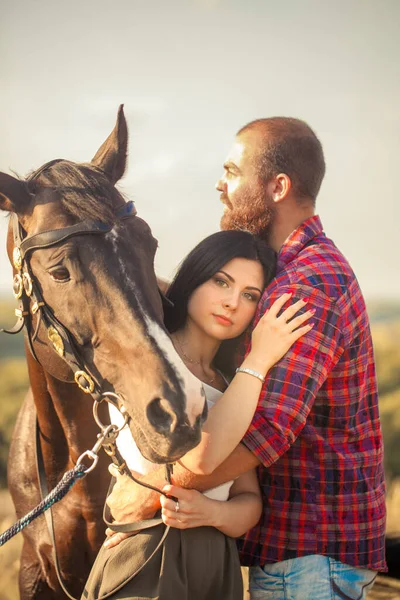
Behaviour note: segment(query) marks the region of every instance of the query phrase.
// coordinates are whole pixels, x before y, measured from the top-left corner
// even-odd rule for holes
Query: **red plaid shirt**
[[[323,232],[319,218],[315,216],[306,221],[288,237],[279,254],[277,275],[264,293],[258,308],[255,323],[277,297],[289,290],[294,291],[293,300],[310,296],[309,307],[316,308],[314,329],[302,337],[268,375],[252,422],[242,442],[262,463],[258,470],[263,499],[263,514],[259,523],[238,542],[243,564],[258,565],[314,554],[325,555],[351,565],[386,571],[384,547],[385,517],[385,489],[383,467],[383,447],[379,416],[373,349],[365,303],[356,278],[347,261]]]

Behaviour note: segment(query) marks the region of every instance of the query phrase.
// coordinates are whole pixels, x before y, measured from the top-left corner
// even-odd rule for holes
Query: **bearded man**
[[[385,516],[385,489],[383,469],[383,450],[372,344],[366,307],[356,278],[347,261],[323,231],[321,221],[315,213],[315,202],[326,170],[321,144],[309,125],[296,119],[279,117],[253,121],[239,131],[225,163],[223,176],[217,184],[225,209],[221,224],[223,229],[244,229],[263,237],[278,254],[276,277],[265,291],[259,304],[254,325],[280,295],[291,290],[294,300],[305,298],[315,310],[313,331],[300,339],[267,376],[253,420],[241,443],[225,462],[208,475],[194,475],[177,464],[171,493],[186,501],[190,513],[190,491],[175,486],[205,490],[232,479],[256,466],[263,497],[263,514],[260,522],[239,541],[242,563],[250,566],[250,590],[252,599],[296,600],[361,599],[372,585],[378,570],[386,570],[384,550]],[[159,497],[153,493],[135,488],[135,504],[128,504],[120,476],[117,491],[109,501],[114,517],[120,521],[145,518],[159,506]],[[162,471],[156,471],[147,480],[158,485],[163,481]],[[114,546],[122,536],[118,533],[108,543]],[[250,334],[242,351],[245,355],[250,341]],[[190,516],[184,526],[190,526]]]

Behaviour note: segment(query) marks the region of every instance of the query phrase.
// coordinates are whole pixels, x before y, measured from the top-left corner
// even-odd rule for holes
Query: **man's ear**
[[[272,199],[273,199],[274,203],[278,203],[287,197],[292,187],[291,180],[286,174],[281,173],[272,178],[268,185],[268,190]]]
[[[22,215],[25,213],[31,200],[31,196],[28,191],[26,183],[14,177],[0,171],[0,209]]]
[[[96,153],[91,162],[94,166],[98,167],[105,172],[113,185],[122,177],[125,171],[127,159],[127,152],[128,134],[127,125],[123,109],[123,105],[120,105],[117,118],[117,122],[112,132]]]

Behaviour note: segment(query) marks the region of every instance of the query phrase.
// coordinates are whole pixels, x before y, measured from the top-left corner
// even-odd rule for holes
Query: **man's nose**
[[[216,182],[215,186],[217,191],[224,193],[226,190],[226,182],[225,182],[223,177],[222,177]]]

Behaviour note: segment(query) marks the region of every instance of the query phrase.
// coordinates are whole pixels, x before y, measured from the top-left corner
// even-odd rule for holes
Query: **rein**
[[[78,345],[69,331],[56,317],[41,294],[40,287],[33,276],[29,258],[34,251],[51,247],[77,235],[92,235],[105,234],[114,229],[112,225],[89,219],[61,229],[50,230],[26,237],[16,214],[11,216],[13,231],[13,265],[16,272],[13,282],[13,292],[19,304],[15,312],[18,320],[11,330],[1,329],[0,332],[14,335],[26,327],[28,346],[35,360],[39,362],[34,349],[34,343],[42,322],[53,348],[72,370],[75,382],[84,393],[91,395],[94,401],[93,408],[94,419],[100,428],[101,432],[93,449],[84,452],[73,469],[64,475],[63,479],[53,491],[48,493],[44,464],[40,441],[40,430],[37,422],[36,443],[37,469],[42,502],[26,516],[12,528],[14,535],[57,501],[71,488],[77,477],[82,477],[94,469],[98,461],[98,453],[102,447],[121,473],[127,475],[139,485],[166,496],[163,491],[134,477],[126,465],[116,445],[116,439],[121,429],[128,423],[129,417],[124,407],[119,405],[120,397],[113,392],[103,392],[100,384],[93,375],[80,354]],[[103,400],[112,404],[123,414],[124,422],[120,428],[115,425],[103,425],[98,414],[98,407]],[[115,524],[108,522],[106,510],[104,514],[108,526],[117,531],[136,531],[159,524],[161,520],[154,519],[133,524]],[[57,558],[52,515],[50,509],[46,514],[47,523],[54,550],[55,566],[59,582],[64,592],[69,598],[73,598],[68,592],[63,584]],[[135,217],[137,213],[134,202],[128,201],[116,211],[116,217],[123,219]],[[28,181],[34,181],[42,172],[62,159],[56,159],[42,166]],[[166,478],[169,483],[172,472],[172,464],[166,464]],[[85,467],[81,461],[86,457],[94,461],[90,467]],[[57,489],[68,478],[67,489],[62,493]],[[4,538],[4,543],[10,538]],[[33,321],[36,317],[35,327]]]

